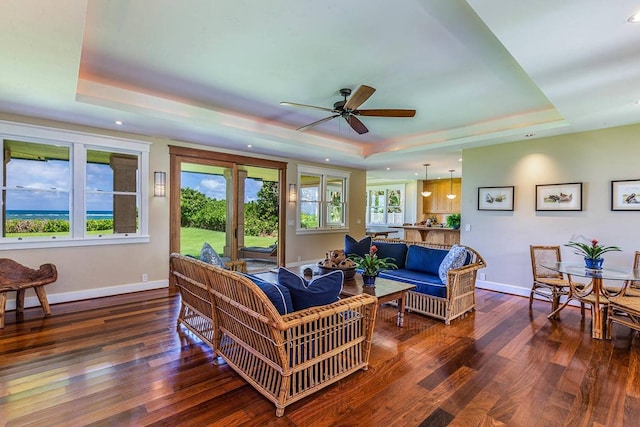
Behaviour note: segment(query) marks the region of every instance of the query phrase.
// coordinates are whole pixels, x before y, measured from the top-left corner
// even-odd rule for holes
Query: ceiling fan
[[[360,134],[368,133],[366,126],[355,116],[397,117],[415,117],[416,110],[398,109],[375,109],[359,110],[358,107],[362,104],[374,93],[376,89],[365,85],[360,85],[349,99],[347,99],[351,94],[351,89],[347,88],[340,89],[340,93],[345,99],[334,103],[333,109],[290,102],[280,102],[281,105],[310,108],[334,113],[333,115],[303,126],[296,130],[303,131],[338,117],[343,117],[353,130]]]

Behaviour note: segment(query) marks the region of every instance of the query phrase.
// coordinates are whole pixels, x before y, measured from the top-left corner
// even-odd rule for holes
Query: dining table
[[[640,281],[640,269],[635,269],[628,267],[609,265],[605,265],[600,269],[594,269],[586,268],[584,263],[566,262],[557,262],[553,263],[543,263],[542,266],[551,270],[566,274],[569,278],[572,292],[578,300],[589,298],[587,302],[593,305],[592,316],[592,337],[596,339],[602,339],[606,337],[606,308],[607,298],[611,296],[617,295],[624,286],[624,282],[629,281]],[[581,289],[573,286],[572,281],[572,276],[575,276],[590,279],[590,283]],[[608,287],[603,286],[604,280],[621,282],[619,289],[616,286]],[[553,313],[554,315],[566,305],[568,301]],[[601,307],[603,303],[605,306]]]

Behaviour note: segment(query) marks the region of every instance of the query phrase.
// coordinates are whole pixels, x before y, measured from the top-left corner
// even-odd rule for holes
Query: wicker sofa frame
[[[444,320],[445,325],[449,325],[451,321],[475,309],[475,287],[477,276],[477,270],[486,267],[485,261],[479,253],[470,247],[465,246],[471,258],[468,264],[458,269],[449,270],[446,287],[446,299],[414,291],[409,291],[406,300],[406,310],[419,313],[439,319]],[[428,243],[424,242],[414,242],[390,238],[392,239],[374,239],[373,243],[379,242],[392,243],[403,243],[407,245],[415,245],[438,249],[450,249],[450,245]]]
[[[310,395],[358,370],[367,370],[377,307],[377,298],[364,294],[343,299],[335,303],[281,315],[264,293],[252,281],[238,273],[222,269],[192,258],[171,254],[170,267],[181,295],[181,308],[177,321],[213,348],[216,356],[222,359],[260,393],[276,405],[276,416],[282,416],[286,406]]]

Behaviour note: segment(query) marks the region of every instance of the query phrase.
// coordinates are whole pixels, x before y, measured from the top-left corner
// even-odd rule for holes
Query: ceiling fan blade
[[[331,112],[335,111],[332,109],[321,107],[303,104],[296,103],[290,102],[280,102],[280,105],[289,106],[300,107],[314,109]]]
[[[356,117],[352,115],[347,115],[349,116],[345,116],[345,119],[350,126],[355,131],[359,134],[363,134],[368,132],[368,130],[364,124]]]
[[[362,104],[374,93],[376,89],[365,85],[360,85],[357,89],[349,98],[344,106],[344,110],[354,110],[358,108]]]
[[[335,114],[337,115],[330,116],[317,121],[306,125],[296,129],[299,131],[303,131],[316,126],[332,119],[340,116],[339,114]]]
[[[369,109],[365,110],[356,110],[351,113],[354,114],[364,116],[394,117],[414,117],[416,113],[416,110],[402,109]]]

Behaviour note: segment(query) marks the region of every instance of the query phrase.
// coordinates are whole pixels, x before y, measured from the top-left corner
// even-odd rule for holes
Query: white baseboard
[[[476,288],[499,292],[529,298],[530,292],[530,288],[525,288],[517,286],[506,284],[494,282],[478,280],[476,282]],[[579,302],[573,300],[569,302],[569,305],[580,307]],[[535,299],[543,299],[538,296],[534,295]]]
[[[47,293],[48,302],[52,304],[76,301],[123,294],[154,289],[165,288],[169,285],[169,280],[153,281],[122,285],[100,288],[52,294]],[[35,296],[25,298],[25,308],[41,306],[36,296]],[[6,306],[6,310],[15,310],[15,299],[11,300],[7,300]]]

